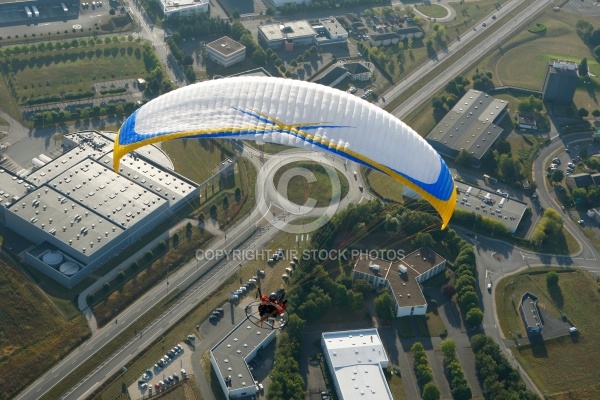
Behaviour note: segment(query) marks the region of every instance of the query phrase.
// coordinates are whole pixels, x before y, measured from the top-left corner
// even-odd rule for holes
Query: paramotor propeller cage
[[[259,307],[262,303],[261,301],[253,302],[246,306],[245,310],[246,314],[248,320],[255,325],[260,328],[270,330],[280,330],[284,328],[288,321],[288,316],[287,312],[273,316],[265,317],[261,317]]]

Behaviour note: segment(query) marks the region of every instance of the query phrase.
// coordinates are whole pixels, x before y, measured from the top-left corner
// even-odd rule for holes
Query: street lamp
[[[167,273],[167,279],[166,283],[167,289],[167,294],[168,296],[169,280],[169,271],[172,266],[172,264],[168,264]]]

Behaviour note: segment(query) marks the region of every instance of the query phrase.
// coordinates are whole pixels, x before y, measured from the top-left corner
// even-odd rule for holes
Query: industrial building
[[[528,292],[526,292],[521,299],[519,308],[522,319],[528,335],[540,335],[543,331],[543,319],[540,313],[538,302],[538,297]]]
[[[261,329],[247,319],[246,318],[210,350],[210,360],[226,399],[249,399],[257,395],[257,389],[254,378],[248,364],[264,348],[275,339],[277,330]]]
[[[351,400],[394,400],[383,371],[388,365],[389,361],[384,347],[376,329],[357,330],[336,332],[326,332],[322,334],[321,344],[325,359],[332,377],[338,399]]]
[[[27,24],[36,23],[40,21],[56,21],[68,19],[75,19],[79,17],[80,0],[27,0],[23,1],[17,0],[2,0],[0,3],[0,26]]]
[[[446,260],[429,248],[421,248],[396,262],[377,259],[367,256],[361,256],[357,261],[352,272],[352,278],[366,280],[375,289],[386,287],[390,290],[394,303],[395,316],[400,317],[416,315],[425,315],[427,310],[427,302],[422,291],[421,283],[444,271]]]
[[[508,229],[509,233],[515,233],[527,209],[528,204],[508,196],[508,194],[500,191],[493,192],[459,180],[455,180],[456,189],[458,194],[456,200],[456,207],[459,209],[472,212],[481,216],[495,219],[501,221]]]
[[[440,153],[453,159],[463,150],[473,157],[474,164],[479,165],[483,156],[503,132],[503,128],[497,125],[507,114],[508,101],[497,99],[483,92],[471,89],[467,92],[426,137],[427,141]]]
[[[178,208],[199,197],[198,185],[175,173],[168,157],[156,147],[148,146],[124,157],[118,174],[113,172],[113,138],[109,134],[91,131],[68,134],[63,139],[64,155],[37,167],[39,168],[21,179],[6,172],[0,175],[0,181],[9,185],[2,185],[6,202],[0,208],[0,215],[7,228],[28,239],[32,244],[20,255],[30,265],[66,287],[71,288],[118,254],[130,246],[167,218],[171,217]]]
[[[242,61],[246,58],[246,48],[245,46],[226,36],[224,36],[206,45],[206,54],[211,60],[224,67],[228,67]]]
[[[348,38],[348,33],[335,18],[329,17],[312,24],[305,20],[278,23],[260,26],[258,28],[258,39],[260,44],[266,48],[277,49],[282,48],[286,51],[293,51],[295,46],[322,45],[345,43]]]
[[[348,77],[353,81],[367,81],[371,78],[375,68],[373,64],[369,62],[346,62],[340,61],[335,66],[319,79],[314,82],[327,86],[334,87]]]
[[[542,89],[544,102],[569,104],[572,102],[579,78],[576,63],[568,61],[551,59],[549,61]]]
[[[283,48],[287,51],[292,51],[294,46],[303,45],[310,45],[315,44],[315,38],[317,33],[307,21],[302,20],[300,21],[294,21],[277,24],[262,25],[258,27],[258,36],[259,42],[263,47],[272,49]]]
[[[163,11],[165,19],[173,15],[178,14],[190,14],[198,12],[204,12],[208,13],[209,9],[209,1],[205,0],[157,0],[159,5]]]

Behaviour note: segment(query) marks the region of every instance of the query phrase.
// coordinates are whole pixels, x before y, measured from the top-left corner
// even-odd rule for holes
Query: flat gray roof
[[[316,36],[316,32],[309,23],[308,21],[304,20],[296,21],[287,22],[284,26],[283,31],[289,40],[293,40],[312,36]]]
[[[259,328],[246,319],[239,324],[211,349],[214,358],[220,373],[224,378],[231,376],[231,382],[230,391],[239,388],[254,386],[254,379],[248,367],[246,360],[249,354],[262,344],[271,335],[275,335],[276,330],[268,330]]]
[[[469,90],[425,138],[429,141],[434,141],[454,150],[458,151],[465,150],[476,159],[480,159],[504,130],[494,123],[507,107],[509,102],[494,98],[486,93],[474,90]]]
[[[267,25],[259,26],[258,30],[259,29],[267,40],[268,41],[276,41],[283,40],[285,37],[281,30],[280,25],[278,24],[271,24]]]
[[[111,137],[94,131],[87,131],[65,136],[65,143],[73,148],[28,176],[39,188],[28,194],[24,185],[20,185],[6,173],[0,173],[0,182],[4,192],[8,187],[19,197],[26,195],[8,208],[25,220],[46,231],[56,230],[52,234],[66,245],[75,247],[89,257],[117,236],[160,208],[171,208],[197,188],[196,184],[138,154],[148,151],[158,159],[170,165],[167,156],[156,148],[131,153],[122,158],[119,174],[113,173],[113,141]],[[13,191],[13,187],[23,186],[21,191]]]
[[[27,193],[27,189],[26,185],[29,185],[29,183],[21,178],[2,168],[0,168],[0,205],[7,207],[11,204],[14,198],[21,198]]]
[[[329,31],[331,35],[342,35],[347,34],[347,32],[339,22],[335,18],[331,17],[332,18],[328,18],[319,20],[323,27]]]
[[[363,273],[377,277],[381,277],[385,279],[389,282],[393,295],[399,307],[414,306],[426,304],[426,300],[416,279],[419,273],[409,268],[407,274],[400,274],[398,271],[398,264],[379,259],[375,259],[367,256],[362,256],[356,263],[354,269]],[[380,267],[378,275],[371,267],[373,265],[377,265]]]
[[[445,259],[434,251],[428,248],[423,247],[409,254],[402,258],[401,263],[412,269],[419,275],[421,275],[445,261]]]
[[[226,36],[224,36],[206,45],[206,46],[210,48],[214,51],[226,56],[230,55],[236,52],[245,48],[245,46]]]
[[[109,242],[123,232],[123,228],[100,215],[65,196],[52,187],[42,186],[21,199],[10,208],[14,213],[37,227],[53,234],[59,240],[69,246],[75,247],[81,253],[85,247],[85,255],[89,256],[100,250],[104,244]],[[87,227],[87,233],[84,232]]]
[[[527,203],[518,200],[510,197],[506,197],[498,193],[486,190],[462,181],[455,180],[455,184],[460,193],[457,196],[457,207],[463,210],[470,211],[483,216],[500,220],[513,232],[516,230],[524,213],[527,208]],[[487,196],[494,204],[487,204],[483,202]],[[499,214],[497,210],[501,211]]]

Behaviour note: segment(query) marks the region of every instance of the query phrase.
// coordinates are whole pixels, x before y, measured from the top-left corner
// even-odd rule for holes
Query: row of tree
[[[43,125],[79,119],[86,119],[94,117],[111,116],[120,116],[131,114],[139,105],[133,102],[126,102],[124,103],[112,103],[105,106],[99,106],[76,108],[57,110],[52,110],[44,111],[33,114],[32,118],[36,126],[43,126]]]
[[[444,355],[444,368],[450,385],[452,396],[454,400],[467,400],[472,398],[472,393],[464,374],[463,370],[457,358],[456,351],[456,344],[454,340],[450,338],[446,338],[441,344],[440,348]]]
[[[468,242],[463,242],[460,253],[454,262],[456,280],[455,281],[455,286],[457,293],[457,301],[462,313],[466,326],[471,329],[479,327],[483,319],[483,312],[479,306],[479,299],[476,289],[476,279],[477,275],[476,260],[472,246]]]
[[[433,372],[428,362],[425,350],[421,342],[416,342],[411,346],[411,350],[414,360],[414,370],[417,381],[422,390],[422,396],[423,400],[439,400],[441,393],[439,388],[433,381]]]
[[[501,354],[499,346],[491,337],[481,334],[472,337],[471,342],[472,348],[475,354],[475,365],[478,378],[482,385],[483,394],[486,399],[495,400],[513,399],[526,400],[534,400],[538,398],[535,394],[527,390],[525,385],[518,371],[513,368],[503,354]]]
[[[74,48],[89,47],[93,47],[104,44],[105,45],[114,44],[125,41],[138,43],[142,40],[139,38],[135,38],[131,35],[127,36],[117,36],[101,38],[77,39],[72,39],[71,41],[43,42],[36,44],[26,45],[17,45],[4,48],[0,48],[0,56],[7,56],[25,54],[45,53],[48,52],[59,51]]]
[[[375,6],[383,4],[390,4],[383,0],[342,0],[338,1],[332,0],[313,0],[315,1],[300,3],[286,3],[280,8],[281,14],[293,14],[325,9],[350,8],[362,5],[371,5]]]

